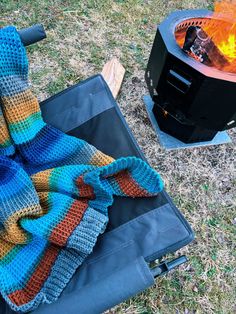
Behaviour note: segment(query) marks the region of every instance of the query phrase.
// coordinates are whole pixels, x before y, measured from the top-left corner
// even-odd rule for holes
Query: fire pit
[[[231,38],[231,51],[227,45],[220,46],[215,39],[206,32],[210,29],[222,30],[223,35],[230,24],[230,20],[220,17],[207,10],[189,10],[174,12],[162,22],[158,28],[149,60],[145,75],[146,80],[150,94],[154,103],[153,111],[161,130],[179,139],[185,143],[189,143],[212,140],[218,131],[229,129],[236,126],[236,66],[235,55],[230,55],[228,59],[223,52],[227,49],[233,54],[232,48],[235,43]]]

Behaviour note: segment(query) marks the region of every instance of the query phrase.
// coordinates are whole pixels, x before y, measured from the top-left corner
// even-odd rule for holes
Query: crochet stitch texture
[[[84,141],[67,135],[47,124],[43,121],[37,99],[30,91],[28,81],[28,63],[25,49],[15,28],[13,26],[0,29],[0,182],[0,293],[13,310],[25,312],[35,309],[42,303],[51,303],[57,299],[77,268],[92,251],[97,239],[98,235],[104,231],[108,221],[108,207],[113,203],[113,195],[133,197],[143,197],[155,195],[162,190],[163,186],[160,176],[143,161],[134,157],[122,158],[115,160],[111,157],[104,154],[91,145]]]

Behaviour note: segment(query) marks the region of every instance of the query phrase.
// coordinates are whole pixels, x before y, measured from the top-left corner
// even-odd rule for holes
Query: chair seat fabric
[[[176,251],[193,240],[194,234],[188,223],[173,203],[164,189],[157,197],[138,199],[115,197],[115,201],[109,210],[109,224],[104,234],[100,236],[93,252],[76,272],[70,282],[64,290],[57,302],[49,305],[42,305],[32,314],[75,313],[92,314],[100,313],[140,292],[153,284],[154,280],[147,263],[168,253]],[[45,122],[69,134],[87,141],[105,153],[115,158],[130,156],[145,158],[127,125],[107,85],[101,76],[97,75],[65,90],[41,103],[41,109]],[[0,299],[0,314],[13,314],[6,304]]]

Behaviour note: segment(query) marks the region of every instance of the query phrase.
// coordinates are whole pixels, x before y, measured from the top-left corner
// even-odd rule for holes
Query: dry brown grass
[[[147,91],[144,80],[144,72],[155,33],[156,26],[171,10],[208,7],[212,5],[211,1],[195,0],[172,1],[136,0],[64,1],[56,0],[26,1],[3,0],[0,4],[1,15],[0,20],[1,25],[14,24],[20,27],[27,26],[40,21],[46,26],[48,36],[47,40],[29,49],[31,65],[31,78],[35,92],[42,99],[101,70],[103,64],[112,56],[118,56],[127,70],[118,102],[124,115],[138,142],[152,166],[160,172],[165,181],[166,188],[193,227],[196,233],[196,240],[180,252],[189,255],[190,262],[168,276],[157,280],[155,287],[108,312],[111,313],[209,313],[230,314],[235,312],[235,280],[236,253],[235,249],[236,185],[235,155],[236,132],[231,129],[232,144],[203,148],[174,151],[167,151],[161,148],[148,119],[141,98]]]

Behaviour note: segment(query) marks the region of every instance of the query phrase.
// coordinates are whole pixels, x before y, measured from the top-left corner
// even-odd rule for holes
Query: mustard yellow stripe
[[[4,116],[1,114],[0,115],[0,128],[4,129],[8,129],[7,128]]]
[[[5,121],[1,121],[1,118],[0,120],[0,143],[3,143],[10,139],[10,136],[7,128],[5,124]]]
[[[49,192],[39,192],[37,193],[40,201],[40,205],[42,206],[43,212],[44,214],[47,213],[48,209],[49,211],[50,203]]]
[[[2,99],[4,106],[4,113],[7,119],[7,122],[11,124],[12,123],[16,123],[26,119],[31,115],[38,112],[40,113],[40,109],[37,98],[36,97],[32,95],[31,91],[27,90],[26,91],[10,97],[8,96],[2,97]]]
[[[2,259],[16,246],[12,243],[8,242],[1,238],[0,239],[0,259]]]
[[[7,138],[8,140],[10,137],[7,129],[5,128],[0,128],[0,142],[5,142]]]
[[[8,137],[5,141],[1,140],[3,141],[0,141],[0,147],[3,148],[9,147],[11,144],[11,142],[9,138]]]
[[[31,176],[31,179],[34,185],[37,192],[41,192],[50,190],[49,189],[50,181],[50,176],[53,170],[54,169],[49,169],[44,171],[43,171]]]
[[[25,217],[30,218],[30,217],[34,218],[42,216],[44,213],[40,205],[34,205],[17,211],[17,212],[11,215],[5,223],[4,226],[4,230],[0,232],[0,238],[1,238],[9,242],[11,242],[17,244],[22,244],[27,242],[28,238],[27,233],[20,227],[19,223],[18,223],[21,218]]]
[[[93,156],[90,161],[90,164],[100,166],[104,166],[108,164],[109,164],[115,160],[111,157],[99,151],[97,152],[93,155]]]

